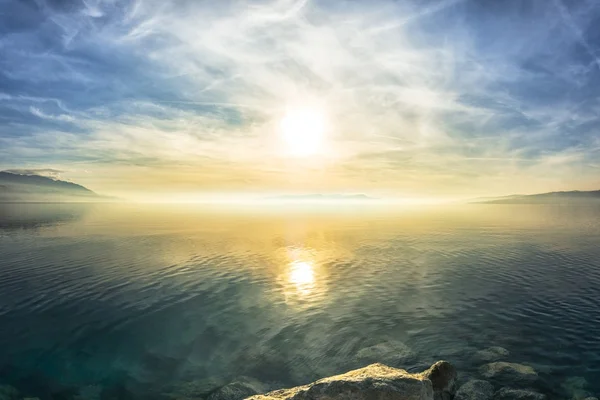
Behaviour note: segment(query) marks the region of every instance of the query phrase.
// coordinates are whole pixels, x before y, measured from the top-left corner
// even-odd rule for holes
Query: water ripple
[[[362,348],[383,343],[405,342],[417,356],[409,367],[449,354],[452,361],[471,372],[473,351],[495,344],[510,349],[513,361],[534,364],[543,376],[541,390],[557,396],[562,395],[560,383],[570,375],[588,377],[589,390],[600,393],[600,384],[593,378],[600,361],[600,249],[592,244],[600,242],[600,215],[595,210],[583,218],[562,220],[559,230],[547,217],[537,223],[476,217],[445,224],[436,219],[410,220],[405,217],[337,220],[328,224],[313,218],[299,234],[296,219],[284,224],[285,219],[240,221],[204,216],[194,224],[202,229],[181,229],[167,218],[138,230],[116,217],[63,224],[9,232],[0,238],[0,359],[8,360],[13,371],[44,376],[50,381],[81,385],[120,379],[165,385],[181,376],[231,376],[239,373],[287,384],[297,384],[356,366],[356,353]]]

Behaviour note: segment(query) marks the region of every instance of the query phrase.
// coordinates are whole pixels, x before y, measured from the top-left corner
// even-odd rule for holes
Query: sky
[[[0,0],[0,169],[37,173],[79,183],[99,193],[133,199],[168,199],[296,193],[363,193],[384,198],[457,198],[579,189],[600,189],[600,2],[593,0],[440,0],[432,1],[370,0],[157,1],[153,0]],[[311,154],[295,154],[281,131],[290,114],[319,119],[319,149]],[[315,126],[296,121],[306,130]]]

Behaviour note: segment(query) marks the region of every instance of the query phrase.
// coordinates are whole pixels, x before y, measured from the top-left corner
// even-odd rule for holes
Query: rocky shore
[[[289,389],[284,389],[256,395],[246,398],[250,400],[320,400],[341,399],[364,400],[528,400],[546,400],[546,396],[531,389],[504,387],[495,390],[494,385],[487,380],[475,379],[469,380],[457,389],[457,373],[455,367],[445,361],[438,361],[428,369],[420,373],[409,373],[405,370],[394,368],[381,364],[375,364],[343,374],[319,380],[310,384]],[[509,363],[497,362],[484,365],[481,370],[481,374],[494,380],[499,377],[502,381],[512,376],[519,383],[531,382],[537,376],[531,367]],[[585,400],[598,400],[590,397]],[[223,400],[227,398],[218,396]]]
[[[571,400],[599,400],[587,391],[587,383],[583,377],[572,376],[560,383],[564,396],[548,396],[538,390],[540,377],[532,366],[505,361],[509,358],[508,350],[498,347],[491,347],[477,352],[473,355],[473,363],[478,366],[476,373],[469,372],[462,376],[452,364],[446,361],[439,361],[420,372],[409,372],[403,369],[381,363],[375,363],[341,374],[323,378],[304,385],[282,389],[281,385],[261,382],[250,377],[242,376],[228,383],[208,379],[187,382],[176,386],[174,391],[135,396],[131,391],[110,392],[98,385],[85,386],[67,396],[59,399],[78,400],[130,400],[140,398],[158,400],[326,400],[338,399],[359,400]],[[380,356],[383,360],[415,359],[407,347],[378,345],[367,348],[358,355],[361,362]],[[41,400],[37,397],[25,395],[12,386],[0,384],[0,400]],[[397,351],[400,355],[384,355],[385,350]],[[53,400],[56,396],[49,396]]]
[[[290,388],[267,391],[258,383],[238,382],[226,385],[207,394],[206,400],[325,400],[338,399],[361,400],[551,400],[544,394],[535,389],[540,378],[536,370],[532,366],[506,361],[510,354],[508,350],[500,347],[491,347],[476,352],[473,357],[473,362],[480,365],[475,375],[471,374],[465,379],[461,379],[460,374],[452,364],[446,361],[438,361],[425,371],[412,373],[380,363],[375,363],[342,374],[324,378],[309,384]],[[586,383],[583,378],[571,377],[562,384],[565,394],[564,400],[599,400],[585,389]],[[370,359],[375,354],[382,356],[381,351],[390,347],[379,345],[359,353],[361,359]],[[399,354],[405,358],[409,351],[402,348]],[[392,354],[381,358],[394,359],[399,357]]]

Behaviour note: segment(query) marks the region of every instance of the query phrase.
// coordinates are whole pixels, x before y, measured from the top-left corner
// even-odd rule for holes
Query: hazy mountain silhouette
[[[491,204],[555,204],[579,202],[583,202],[596,201],[600,200],[600,190],[596,190],[594,191],[568,191],[552,192],[529,195],[514,195],[494,198],[476,199],[472,202]]]
[[[20,174],[4,171],[0,171],[0,202],[38,202],[83,201],[96,201],[109,199],[107,197],[101,196],[79,184],[60,180],[38,175],[28,175]]]

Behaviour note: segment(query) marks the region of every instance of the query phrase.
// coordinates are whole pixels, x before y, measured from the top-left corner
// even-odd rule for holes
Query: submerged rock
[[[502,388],[495,393],[493,400],[546,400],[546,396],[540,393],[534,391],[528,390],[516,389],[506,388]]]
[[[371,346],[363,348],[357,352],[356,357],[357,361],[364,365],[381,362],[382,363],[394,366],[398,366],[415,360],[415,355],[409,347],[403,343],[398,341],[392,341],[390,342],[384,342]]]
[[[510,352],[506,349],[501,347],[493,346],[486,349],[478,351],[474,354],[474,359],[479,362],[493,362],[502,360],[509,356]]]
[[[242,377],[237,381],[223,386],[210,393],[206,398],[208,400],[241,400],[250,396],[261,393],[267,390],[265,386],[260,382],[254,379],[246,377]]]
[[[486,378],[488,378],[502,384],[521,386],[525,385],[526,386],[536,381],[538,377],[537,372],[532,367],[522,364],[503,362],[495,362],[484,365],[480,369],[480,373]]]
[[[445,361],[438,361],[427,370],[422,373],[422,375],[431,381],[434,393],[434,400],[451,400],[455,392],[457,373],[455,368],[449,363]]]
[[[15,388],[9,385],[0,385],[0,400],[20,400],[21,397],[18,390]]]
[[[484,380],[470,380],[459,388],[455,395],[454,400],[489,400],[493,398],[494,394],[494,389],[491,383]]]
[[[561,387],[569,398],[576,400],[582,400],[590,397],[591,393],[587,391],[588,384],[587,380],[583,377],[573,376],[566,379],[561,385]]]
[[[207,378],[184,382],[179,383],[169,388],[167,392],[163,394],[167,397],[180,400],[204,398],[209,393],[220,387],[224,386],[224,382],[220,379],[212,377]]]
[[[278,390],[262,395],[251,396],[251,400],[320,400],[341,399],[364,400],[434,400],[434,387],[440,394],[452,390],[456,376],[456,372],[450,364],[442,361],[435,364],[429,369],[421,373],[412,374],[402,369],[394,368],[378,363],[343,374],[322,379],[310,384],[289,389]]]

